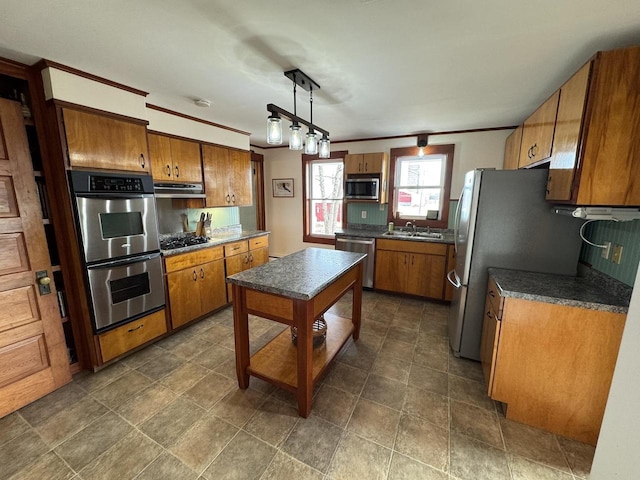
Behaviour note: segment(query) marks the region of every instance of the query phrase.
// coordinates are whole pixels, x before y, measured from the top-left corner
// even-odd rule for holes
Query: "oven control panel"
[[[92,176],[91,175],[89,190],[96,193],[103,192],[112,192],[125,193],[129,192],[140,193],[144,191],[141,178],[131,177]]]

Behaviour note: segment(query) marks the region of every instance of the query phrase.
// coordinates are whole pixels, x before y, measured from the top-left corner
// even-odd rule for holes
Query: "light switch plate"
[[[601,257],[605,259],[609,259],[610,254],[611,250],[611,242],[604,242],[605,247],[601,249]]]
[[[368,211],[365,210],[361,211],[361,217],[362,219],[366,219],[367,217],[367,212]]]
[[[621,262],[623,247],[622,245],[617,245],[616,243],[613,248],[612,261],[613,263],[620,264]]]

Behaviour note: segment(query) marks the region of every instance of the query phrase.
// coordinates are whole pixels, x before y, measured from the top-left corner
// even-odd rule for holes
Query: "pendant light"
[[[330,158],[330,140],[328,136],[327,135],[323,135],[319,143],[318,150],[319,154],[319,158]]]
[[[318,142],[316,134],[312,126],[310,126],[306,137],[305,150],[305,154],[310,155],[314,155],[318,153]],[[313,90],[311,86],[310,91],[310,122],[313,126]]]
[[[272,113],[267,120],[267,144],[274,145],[278,145],[282,144],[282,121],[280,117],[277,113]]]

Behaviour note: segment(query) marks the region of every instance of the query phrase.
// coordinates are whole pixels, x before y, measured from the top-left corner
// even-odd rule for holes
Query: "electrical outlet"
[[[616,243],[613,248],[612,261],[613,263],[620,264],[621,262],[623,247],[622,245],[617,245]]]
[[[362,212],[361,210],[361,217],[362,219],[366,219],[367,217],[367,211],[363,210]]]
[[[604,242],[605,247],[601,249],[601,257],[605,259],[609,259],[611,248],[611,242]]]
[[[382,211],[384,211],[384,204],[380,204],[379,206],[379,210]]]

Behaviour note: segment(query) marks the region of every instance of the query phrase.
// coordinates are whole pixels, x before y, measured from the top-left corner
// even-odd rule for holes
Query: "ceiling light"
[[[303,149],[302,133],[300,124],[307,126],[309,130],[306,136],[305,153],[312,155],[317,154],[319,145],[318,138],[316,131],[322,134],[320,145],[323,149],[321,158],[329,158],[330,152],[329,132],[313,124],[313,90],[319,90],[320,86],[308,76],[298,69],[283,72],[293,83],[294,110],[293,114],[273,104],[267,104],[267,111],[271,114],[268,118],[267,137],[267,144],[282,144],[282,133],[281,116],[292,122],[289,128],[289,148],[293,150],[299,150]],[[297,115],[296,90],[298,85],[310,92],[310,108],[311,120],[307,121]]]
[[[428,135],[418,135],[417,140],[417,146],[419,147],[418,154],[419,157],[422,158],[424,157],[424,149],[428,144]]]
[[[323,135],[319,143],[318,149],[319,153],[319,158],[330,158],[330,140],[328,136],[327,135]]]
[[[211,106],[211,102],[210,101],[205,99],[199,98],[200,99],[195,99],[194,102],[195,105],[204,108],[208,108]]]

